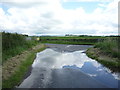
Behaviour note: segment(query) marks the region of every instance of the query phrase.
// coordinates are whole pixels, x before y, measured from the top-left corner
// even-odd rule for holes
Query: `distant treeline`
[[[15,33],[12,33],[2,32],[2,60],[3,62],[9,58],[10,58],[16,55],[21,53],[23,51],[37,44],[37,40],[36,42],[35,37],[28,37],[28,35],[24,35]]]

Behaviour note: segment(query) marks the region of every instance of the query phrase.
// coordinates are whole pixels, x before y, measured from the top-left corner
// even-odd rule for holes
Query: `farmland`
[[[60,37],[56,36],[42,36],[40,37],[40,41],[43,43],[49,43],[62,44],[72,44],[81,45],[79,44],[86,45],[92,45],[98,42],[99,41],[103,40],[105,37],[97,36],[86,36],[80,35],[82,36],[58,36]]]

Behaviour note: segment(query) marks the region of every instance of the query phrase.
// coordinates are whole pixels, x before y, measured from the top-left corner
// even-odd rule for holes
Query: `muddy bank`
[[[118,69],[120,66],[120,60],[119,62],[118,58],[115,58],[105,53],[101,50],[98,48],[96,48],[92,47],[94,48],[89,48],[86,52],[87,56],[98,61],[99,62],[110,69],[114,72],[120,72],[120,70]]]

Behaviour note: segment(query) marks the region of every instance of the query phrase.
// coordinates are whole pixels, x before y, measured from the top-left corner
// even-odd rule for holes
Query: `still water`
[[[71,45],[53,44],[45,44],[49,47],[48,48],[41,52],[37,53],[36,59],[32,65],[32,68],[30,76],[23,81],[19,87],[22,88],[44,88],[106,88],[104,87],[111,88],[118,88],[119,73],[113,73],[107,68],[102,65],[96,61],[88,57],[87,56],[85,53],[86,50],[93,46],[87,45]]]

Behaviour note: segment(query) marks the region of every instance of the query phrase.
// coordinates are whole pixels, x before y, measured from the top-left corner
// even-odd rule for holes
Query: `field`
[[[82,44],[87,45],[91,45],[97,43],[97,42],[102,40],[106,37],[96,36],[62,36],[64,37],[60,36],[61,37],[53,36],[41,36],[40,39],[41,42],[44,43],[49,43],[62,44],[78,44],[78,45]]]

